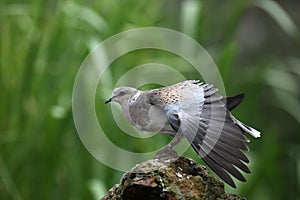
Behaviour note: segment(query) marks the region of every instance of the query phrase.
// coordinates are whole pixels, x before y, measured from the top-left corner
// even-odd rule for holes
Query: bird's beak
[[[111,102],[113,98],[112,97],[110,98],[109,99],[105,101],[105,105],[106,104]]]

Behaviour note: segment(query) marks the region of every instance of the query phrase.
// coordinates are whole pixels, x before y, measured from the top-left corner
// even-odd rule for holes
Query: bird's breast
[[[147,102],[147,99],[137,99],[136,102],[131,103],[129,107],[129,112],[128,121],[138,129],[142,131],[155,132],[164,132],[165,129],[169,130],[170,126],[167,120],[166,114],[164,110],[160,107],[155,105],[151,105],[151,104]]]

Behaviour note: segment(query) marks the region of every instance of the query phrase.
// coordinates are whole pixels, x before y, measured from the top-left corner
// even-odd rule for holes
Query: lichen
[[[184,157],[177,158],[154,159],[144,162],[137,165],[123,176],[121,183],[116,185],[110,189],[106,196],[103,197],[102,200],[124,200],[135,199],[144,200],[148,199],[155,200],[177,200],[181,199],[190,200],[211,200],[215,199],[224,200],[238,200],[245,199],[231,194],[226,194],[224,188],[224,184],[220,181],[209,174],[205,167],[200,165],[192,160]]]

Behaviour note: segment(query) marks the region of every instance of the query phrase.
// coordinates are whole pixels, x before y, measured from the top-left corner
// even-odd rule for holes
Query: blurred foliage
[[[249,143],[252,174],[247,176],[248,183],[238,183],[238,190],[227,188],[230,192],[236,193],[251,199],[295,199],[300,196],[300,138],[298,133],[300,126],[300,50],[299,46],[300,4],[298,0],[226,1],[167,0],[139,1],[127,0],[123,1],[109,0],[94,1],[90,0],[46,1],[30,0],[25,2],[16,0],[0,0],[0,89],[2,94],[0,100],[0,199],[98,199],[112,186],[120,180],[122,173],[105,166],[93,158],[87,151],[77,135],[72,116],[71,103],[72,88],[77,70],[84,59],[97,44],[115,34],[136,27],[154,26],[170,28],[188,34],[204,46],[216,63],[224,79],[227,94],[246,93],[245,101],[233,112],[238,118],[262,131],[262,137]],[[96,110],[100,110],[99,120],[111,134],[110,138],[119,145],[131,151],[144,152],[155,149],[168,142],[167,136],[157,136],[146,140],[130,138],[121,132],[112,121],[110,107],[103,107],[102,102],[109,97],[110,89],[106,88],[105,93],[96,97]],[[181,68],[177,65],[185,63],[172,56],[160,55],[149,50],[135,53],[115,62],[107,73],[107,82],[115,83],[122,74],[138,64],[146,63],[148,58],[154,55],[163,63],[179,68],[188,79],[200,79],[188,68]],[[186,155],[200,161],[191,149]]]

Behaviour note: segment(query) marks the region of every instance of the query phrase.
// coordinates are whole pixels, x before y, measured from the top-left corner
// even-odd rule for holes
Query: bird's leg
[[[176,151],[172,149],[174,148],[173,147],[179,143],[183,137],[184,136],[180,133],[177,133],[175,137],[173,139],[167,146],[160,150],[156,153],[155,158],[162,158],[169,157],[174,158],[179,157]]]

